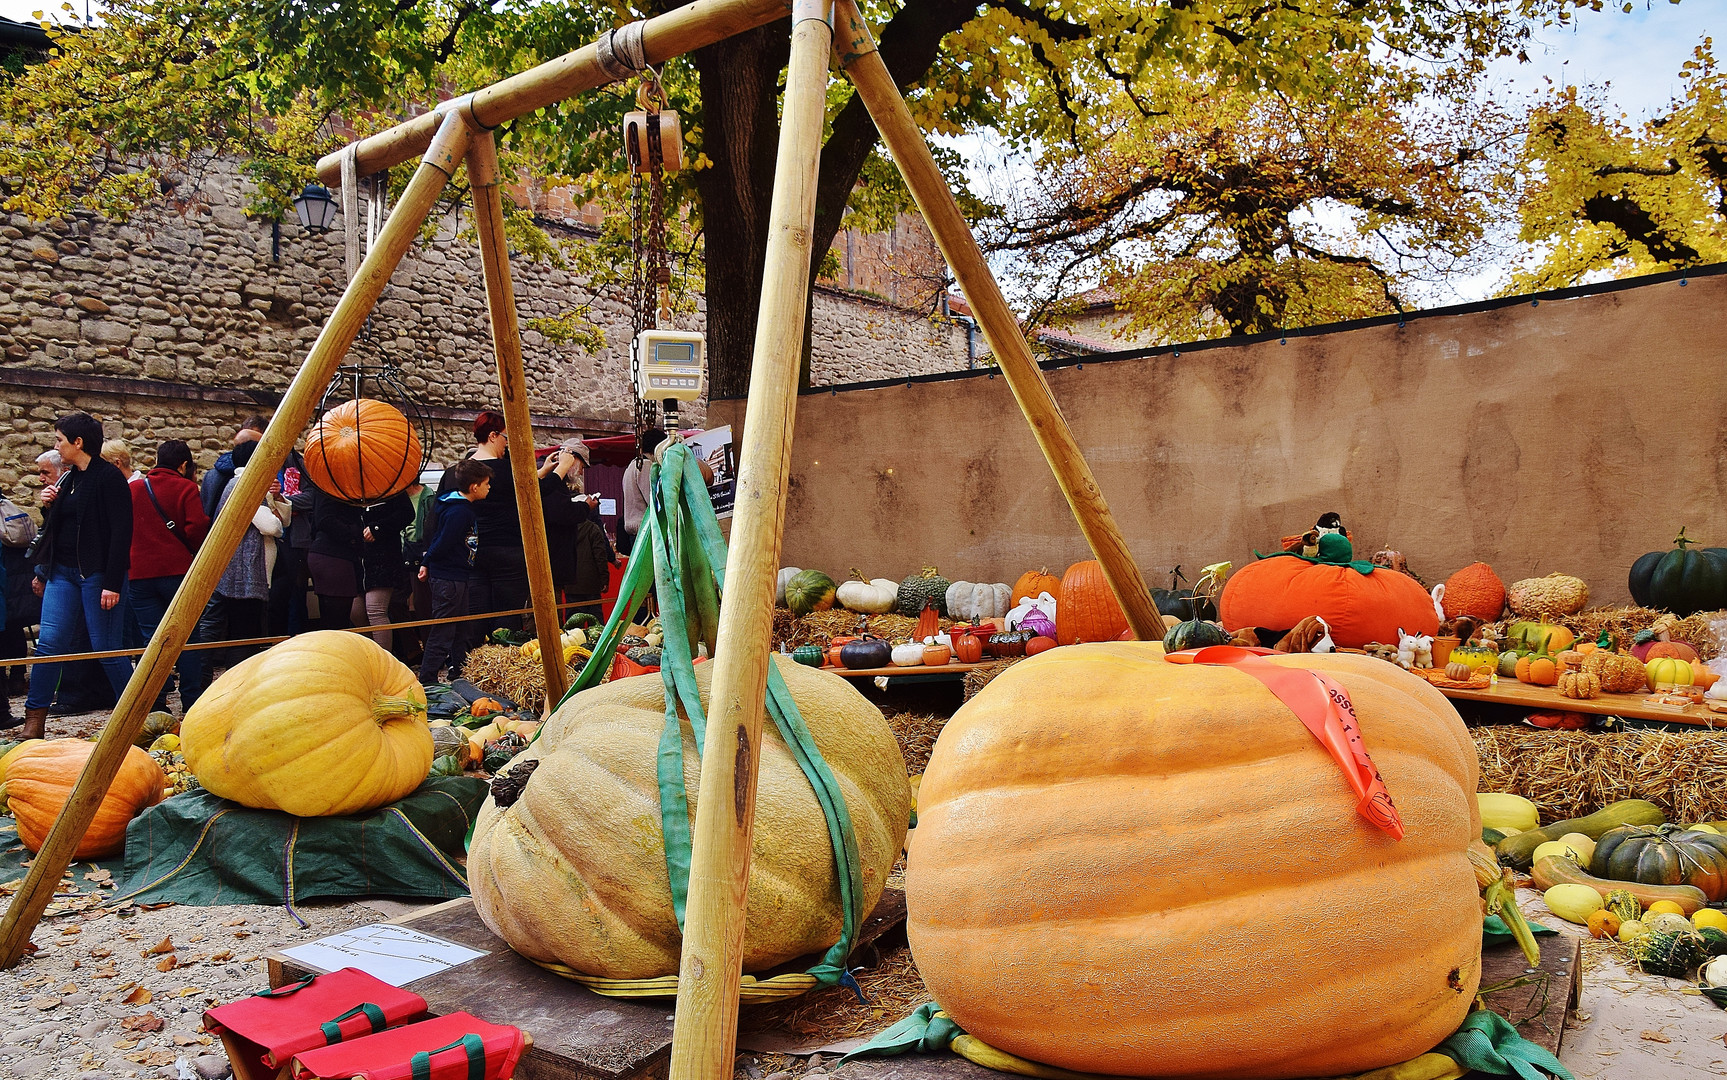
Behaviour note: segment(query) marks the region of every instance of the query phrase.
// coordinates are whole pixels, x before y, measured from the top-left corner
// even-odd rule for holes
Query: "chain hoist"
[[[665,173],[682,168],[681,122],[671,106],[657,74],[650,69],[643,77],[637,96],[637,109],[626,114],[622,128],[631,177],[632,269],[630,290],[632,311],[631,382],[638,427],[654,426],[662,406],[669,422],[676,417],[678,401],[699,398],[705,366],[705,335],[675,330],[670,298],[670,263],[666,232]]]

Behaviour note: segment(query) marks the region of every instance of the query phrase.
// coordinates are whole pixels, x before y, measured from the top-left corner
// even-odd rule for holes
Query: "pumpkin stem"
[[[396,717],[411,717],[426,712],[426,705],[410,698],[379,698],[374,701],[372,708],[373,719],[381,724]]]
[[[935,566],[926,566],[922,568],[920,576],[923,578],[935,578],[940,576],[939,571]]]
[[[853,579],[868,583],[869,579],[864,576],[859,568],[850,567],[850,573]]]
[[[1683,525],[1680,531],[1674,542],[1676,548],[1683,550],[1688,545],[1695,543],[1695,541],[1691,540],[1685,535],[1685,528]]]

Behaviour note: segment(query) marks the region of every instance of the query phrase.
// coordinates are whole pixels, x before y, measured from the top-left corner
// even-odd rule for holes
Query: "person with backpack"
[[[469,588],[479,541],[478,519],[472,504],[487,499],[494,474],[484,462],[471,459],[462,459],[445,472],[441,485],[449,488],[439,497],[433,535],[417,577],[429,585],[432,599],[432,617],[440,620],[469,614]],[[460,646],[465,637],[463,623],[449,622],[432,626],[417,675],[422,684],[436,683],[440,671],[448,662],[452,680],[458,676],[467,651]]]
[[[131,574],[127,593],[146,642],[154,635],[212,523],[202,507],[199,489],[192,479],[193,457],[187,442],[169,439],[159,446],[155,465],[142,479],[130,485],[133,510]],[[208,685],[208,672],[203,650],[182,650],[176,664],[182,708],[188,710]]]
[[[71,471],[58,487],[42,493],[49,508],[37,548],[37,561],[32,587],[44,600],[37,656],[46,657],[71,654],[79,630],[87,631],[92,649],[99,652],[121,649],[121,601],[129,576],[133,509],[126,475],[99,456],[103,435],[101,424],[87,413],[73,411],[56,421],[56,449]],[[23,738],[44,738],[46,720],[62,675],[62,664],[51,661],[36,664],[31,674]],[[112,656],[99,661],[116,695],[121,694],[133,671],[130,656]]]

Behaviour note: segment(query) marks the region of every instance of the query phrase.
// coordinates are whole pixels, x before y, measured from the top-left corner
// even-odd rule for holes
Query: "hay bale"
[[[795,618],[788,609],[776,608],[774,616],[773,640],[789,648],[811,643],[826,648],[833,637],[856,635],[861,618],[868,633],[896,643],[910,640],[916,631],[916,619],[892,614],[865,615],[838,607]],[[939,624],[944,628],[952,623],[944,618]]]
[[[538,657],[529,657],[516,647],[488,643],[470,652],[462,665],[462,675],[484,692],[500,695],[534,713],[543,712],[546,702],[545,682],[543,665]],[[576,669],[567,668],[567,678],[572,684],[578,673]]]
[[[1490,726],[1472,730],[1481,763],[1479,791],[1513,793],[1535,802],[1544,823],[1587,815],[1612,802],[1632,798],[1645,799],[1662,808],[1671,821],[1687,824],[1727,819],[1727,786],[1720,781],[1727,773],[1727,731],[1704,730],[1681,732],[1642,730],[1609,734],[1540,730],[1517,726]]]
[[[963,700],[968,701],[975,696],[991,681],[1012,665],[1026,658],[1022,657],[1015,657],[986,662],[966,673],[963,680]]]
[[[884,716],[894,734],[906,763],[908,775],[915,776],[924,772],[936,741],[949,718],[939,714],[900,712],[885,712]]]

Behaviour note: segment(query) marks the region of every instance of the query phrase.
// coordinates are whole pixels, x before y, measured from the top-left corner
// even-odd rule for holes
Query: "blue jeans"
[[[128,595],[146,642],[153,636],[182,580],[183,576],[163,576],[131,580]],[[183,711],[189,709],[209,684],[208,668],[204,651],[182,651],[176,663]],[[195,631],[188,643],[204,640]]]
[[[123,610],[120,604],[106,611],[100,606],[101,594],[106,586],[101,572],[83,575],[75,568],[56,564],[44,589],[37,656],[67,655],[73,652],[80,627],[86,631],[93,651],[105,651],[123,648]],[[30,675],[27,709],[47,708],[53,703],[63,665],[52,661],[35,664]],[[117,696],[122,693],[134,667],[130,656],[104,658],[100,662]],[[115,590],[124,596],[128,585],[122,577]]]

